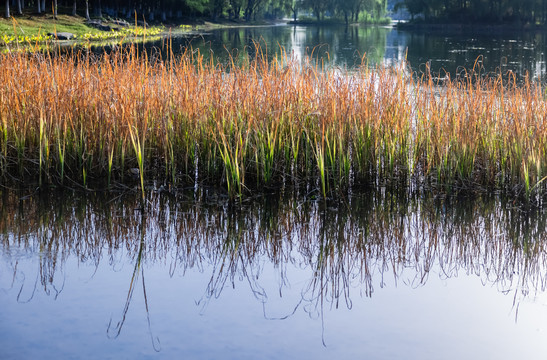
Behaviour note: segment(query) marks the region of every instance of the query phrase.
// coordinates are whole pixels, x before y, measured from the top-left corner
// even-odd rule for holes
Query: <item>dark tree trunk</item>
[[[72,16],[76,16],[77,14],[77,1],[75,0],[73,2]]]
[[[23,0],[17,0],[17,13],[20,15],[22,15],[22,6],[21,1]]]
[[[6,0],[5,3],[5,16],[6,18],[10,18],[10,7],[9,0]]]
[[[86,20],[90,21],[89,10],[89,0],[85,0],[85,16]]]
[[[318,7],[314,7],[314,9],[313,10],[316,17],[317,21],[320,21],[321,19],[321,12]]]
[[[42,11],[41,6],[41,1],[39,0],[37,0],[37,13],[39,14],[42,12],[41,9]]]
[[[252,17],[253,7],[253,2],[254,1],[250,0],[248,2],[247,8],[246,6],[244,17],[245,15],[245,21],[248,22],[250,21]]]
[[[58,11],[58,5],[57,0],[54,0],[53,3],[53,9],[54,19],[57,19]]]

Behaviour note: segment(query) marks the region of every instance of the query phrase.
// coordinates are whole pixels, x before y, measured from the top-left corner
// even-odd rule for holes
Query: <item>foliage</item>
[[[402,3],[413,17],[420,14],[428,21],[475,22],[482,22],[493,23],[506,22],[535,25],[536,24],[545,24],[547,21],[547,3],[542,0],[498,0],[489,2],[482,0],[456,1],[449,0],[404,0],[400,2]]]
[[[89,14],[98,18],[108,17],[133,19],[136,12],[140,21],[144,17],[147,21],[178,22],[189,19],[193,20],[198,16],[210,17],[215,20],[222,18],[227,18],[236,20],[243,19],[248,22],[264,18],[282,18],[287,15],[296,20],[299,14],[312,13],[317,20],[321,20],[326,17],[344,19],[348,21],[358,21],[360,14],[367,13],[376,19],[385,16],[387,0],[228,0],[165,0],[158,2],[150,0],[144,0],[137,2],[130,0],[118,0],[86,1],[80,4],[80,0],[56,0],[58,4],[59,14],[52,16],[58,19],[63,19],[62,12],[74,14],[74,8],[87,18]],[[31,8],[35,9],[41,0],[28,0],[28,4]],[[46,8],[38,11],[51,14],[51,8]],[[0,21],[0,32],[6,31],[2,26]]]

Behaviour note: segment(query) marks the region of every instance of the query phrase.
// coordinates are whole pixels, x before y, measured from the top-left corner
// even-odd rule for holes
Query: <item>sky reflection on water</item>
[[[150,195],[145,217],[134,210],[139,207],[138,196],[131,194],[114,199],[96,195],[62,196],[55,194],[3,194],[0,215],[0,304],[0,350],[3,358],[116,358],[167,357],[200,358],[377,358],[384,359],[539,358],[546,353],[547,309],[544,232],[546,215],[540,210],[515,209],[501,199],[432,199],[425,194],[401,195],[373,193],[327,202],[273,193],[235,206],[216,194],[205,191],[198,194]]]

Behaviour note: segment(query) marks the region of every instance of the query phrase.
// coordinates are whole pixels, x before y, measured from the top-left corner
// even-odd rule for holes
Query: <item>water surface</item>
[[[339,201],[316,200],[303,194],[269,194],[235,204],[226,200],[223,195],[206,189],[197,193],[149,194],[144,214],[137,210],[140,206],[138,192],[121,193],[116,196],[44,193],[2,192],[0,235],[0,354],[2,358],[124,358],[295,358],[460,359],[464,358],[535,359],[547,353],[547,319],[545,226],[546,216],[543,211],[518,208],[500,198],[485,199],[430,198],[427,194],[397,194],[375,192],[354,196],[342,195]]]
[[[510,71],[520,78],[527,74],[534,79],[544,81],[547,68],[545,61],[545,53],[547,46],[545,34],[533,32],[493,32],[461,33],[436,31],[426,32],[398,30],[390,26],[329,26],[327,27],[278,25],[280,26],[250,27],[223,29],[188,36],[174,37],[171,42],[175,50],[185,49],[189,46],[195,50],[199,49],[206,56],[213,54],[222,62],[227,62],[231,57],[236,59],[249,56],[256,56],[255,45],[259,44],[270,58],[280,54],[280,47],[289,55],[299,59],[309,56],[318,61],[319,66],[336,66],[349,68],[363,64],[363,60],[369,65],[384,64],[388,65],[404,63],[410,66],[418,75],[426,71],[427,66],[436,75],[444,76],[448,73],[453,78],[464,71],[475,68],[483,73],[506,73]],[[161,48],[165,46],[165,41],[159,41],[150,45]]]

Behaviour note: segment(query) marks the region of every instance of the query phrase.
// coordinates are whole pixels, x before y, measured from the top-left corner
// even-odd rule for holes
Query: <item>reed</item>
[[[138,166],[138,170],[140,181],[142,197],[143,203],[145,199],[144,176],[144,162],[145,150],[144,148],[145,144],[145,140],[144,135],[146,132],[146,128],[143,132],[142,142],[139,136],[138,129],[129,127],[130,136],[132,145],[134,150],[137,161]]]
[[[0,168],[2,181],[38,182],[42,185],[63,184],[67,179],[87,187],[106,179],[108,186],[131,181],[123,173],[138,167],[141,192],[152,179],[181,186],[199,180],[202,185],[223,185],[232,197],[238,197],[259,188],[281,186],[282,179],[318,185],[315,190],[325,197],[345,191],[349,184],[392,184],[403,188],[416,185],[437,191],[500,190],[529,199],[541,197],[547,188],[544,178],[547,159],[546,102],[542,86],[527,79],[521,84],[512,76],[480,76],[471,69],[466,77],[455,79],[445,78],[442,85],[434,82],[431,77],[413,78],[405,67],[393,68],[321,69],[310,58],[299,64],[283,52],[269,61],[267,51],[255,51],[256,57],[222,66],[190,49],[178,56],[171,54],[166,61],[158,54],[140,54],[134,47],[97,57],[77,52],[65,55],[6,53],[0,55],[0,61],[8,71],[0,73]]]

